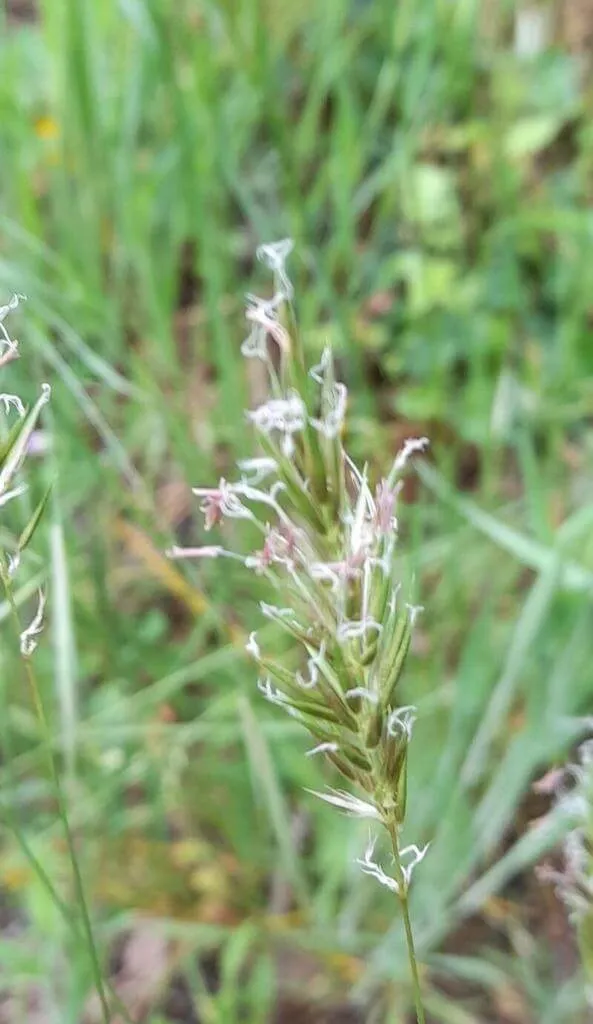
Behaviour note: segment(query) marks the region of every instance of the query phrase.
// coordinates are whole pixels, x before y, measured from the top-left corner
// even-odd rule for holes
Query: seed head
[[[293,671],[268,656],[252,632],[246,648],[260,670],[259,688],[264,697],[297,719],[315,738],[309,756],[322,756],[364,794],[363,798],[335,788],[317,796],[347,813],[378,820],[391,829],[400,829],[405,816],[407,755],[416,708],[399,703],[397,693],[418,609],[402,601],[396,569],[397,521],[395,512],[403,469],[411,455],[426,448],[426,438],[407,440],[386,478],[371,486],[367,468],[360,469],[345,452],[343,438],[348,400],[347,386],[337,380],[331,349],[325,348],[320,363],[307,371],[298,338],[289,333],[282,312],[294,293],[284,265],[293,244],[287,240],[258,249],[258,256],[274,273],[275,293],[270,300],[249,296],[246,315],[252,331],[242,348],[245,356],[261,358],[269,370],[269,397],[247,415],[262,451],[239,465],[239,482],[220,481],[217,487],[195,487],[208,531],[233,518],[248,518],[261,534],[261,544],[254,551],[238,556],[216,545],[192,551],[213,557],[240,557],[247,569],[267,579],[276,592],[277,602],[261,603],[262,615],[290,637],[301,653],[301,666]],[[404,884],[426,850],[412,847]],[[368,855],[361,864],[380,881],[387,877]],[[268,339],[275,341],[279,361],[272,362],[268,354]]]

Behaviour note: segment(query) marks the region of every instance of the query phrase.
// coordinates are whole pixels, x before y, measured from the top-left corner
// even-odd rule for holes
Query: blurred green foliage
[[[593,691],[590,646],[593,578],[592,383],[593,210],[590,68],[563,35],[562,5],[543,4],[548,30],[538,53],[520,53],[522,4],[473,0],[328,0],[289,5],[284,0],[42,0],[32,21],[17,20],[9,3],[0,37],[0,291],[30,296],[16,327],[25,357],[10,370],[13,387],[32,399],[38,379],[52,381],[51,434],[55,496],[48,517],[47,573],[52,639],[35,656],[65,769],[71,815],[105,953],[129,920],[139,870],[125,843],[197,836],[227,868],[206,883],[203,903],[188,871],[189,921],[177,913],[179,894],[166,863],[155,886],[153,910],[188,955],[220,946],[245,918],[256,951],[280,934],[290,949],[313,952],[323,978],[313,990],[321,1002],[348,981],[382,1018],[399,1021],[409,994],[394,908],[352,867],[367,838],[302,795],[324,783],[317,765],[303,758],[304,738],[259,700],[240,640],[265,589],[238,571],[169,566],[161,554],[173,538],[201,538],[189,486],[212,481],[251,446],[243,412],[258,393],[240,358],[243,292],[270,287],[252,258],[258,243],[291,234],[297,246],[292,266],[301,329],[312,352],[331,339],[351,393],[350,447],[379,472],[409,433],[429,433],[433,455],[402,509],[402,571],[415,573],[426,612],[404,686],[420,714],[412,747],[410,837],[433,845],[415,880],[413,909],[436,1020],[482,1021],[479,993],[519,1021],[579,1020],[578,984],[553,977],[530,867],[561,830],[557,822],[529,826],[531,781],[576,743]],[[62,857],[35,717],[3,650],[3,711],[12,743],[0,766],[3,799],[17,810],[42,862]],[[36,982],[63,1021],[79,1021],[90,978],[67,933],[32,907],[40,886],[7,839],[4,885],[18,892],[32,922]],[[232,992],[241,943],[226,949],[225,1021],[242,1012],[264,1021],[267,958],[257,962],[242,1010]],[[466,938],[462,922],[480,916],[479,942]],[[112,874],[130,898],[113,900]],[[59,977],[47,967],[52,957],[67,967]],[[18,601],[31,598],[24,573]]]

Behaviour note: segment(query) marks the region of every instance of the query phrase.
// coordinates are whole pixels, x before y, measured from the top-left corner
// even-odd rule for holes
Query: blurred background
[[[48,590],[47,630],[34,658],[89,901],[99,959],[134,1020],[154,1024],[377,1024],[409,1021],[409,982],[400,924],[389,896],[355,867],[368,831],[304,793],[329,781],[299,727],[262,700],[242,648],[266,587],[229,563],[172,563],[163,554],[172,542],[204,543],[203,523],[190,487],[214,482],[254,447],[243,412],[262,397],[240,354],[245,292],[271,293],[271,280],[254,255],[258,244],[290,235],[297,314],[312,360],[329,340],[350,391],[348,447],[379,475],[408,435],[428,434],[431,454],[408,476],[401,513],[401,550],[425,608],[402,686],[419,711],[411,755],[409,835],[433,846],[414,879],[412,906],[430,1021],[454,1024],[550,1024],[587,1020],[570,924],[552,886],[539,882],[534,868],[545,859],[558,866],[561,829],[534,782],[573,754],[593,705],[593,341],[593,2],[479,0],[4,0],[0,39],[0,297],[28,296],[7,324],[21,342],[21,359],[3,373],[3,386],[31,402],[45,380],[54,390],[29,467],[32,495],[54,480],[51,500],[16,587],[17,604],[27,611],[40,584]],[[88,948],[71,929],[80,917],[41,728],[16,659],[2,640],[0,1018],[4,1024],[100,1021]],[[3,635],[10,632],[10,607],[0,600]]]

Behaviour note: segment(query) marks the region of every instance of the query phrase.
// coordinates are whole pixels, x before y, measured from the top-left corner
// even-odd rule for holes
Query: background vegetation
[[[350,448],[380,472],[405,437],[419,432],[432,437],[431,460],[410,479],[402,516],[402,569],[414,574],[426,609],[403,686],[420,711],[412,747],[410,835],[433,846],[415,879],[412,908],[434,1021],[577,1022],[584,1011],[566,921],[551,891],[537,883],[532,869],[561,829],[531,790],[533,780],[566,758],[584,730],[577,718],[592,708],[593,454],[593,239],[590,53],[593,13],[586,3],[523,5],[505,0],[323,0],[201,0],[42,0],[37,11],[15,2],[4,11],[0,43],[0,296],[23,291],[30,299],[11,320],[25,357],[10,368],[10,388],[32,401],[41,379],[52,381],[53,397],[43,436],[49,447],[31,471],[33,497],[53,478],[53,498],[16,593],[24,607],[45,579],[51,625],[36,657],[103,960],[132,1011],[152,1021],[268,1021],[296,1021],[304,987],[312,1001],[303,1020],[359,1020],[344,1004],[344,990],[381,1020],[404,1021],[409,993],[399,926],[388,898],[353,867],[367,834],[317,805],[302,790],[325,784],[319,766],[304,757],[305,737],[260,699],[242,646],[263,590],[240,571],[169,563],[162,554],[171,540],[199,542],[203,528],[189,489],[224,474],[251,446],[243,412],[260,394],[240,357],[243,294],[271,287],[253,256],[257,243],[291,235],[299,319],[312,355],[331,339],[350,390]],[[7,827],[0,866],[6,921],[0,936],[0,962],[6,1020],[93,1020],[92,974],[85,949]],[[3,720],[2,802],[76,918],[77,912],[38,723],[9,645],[0,652]]]

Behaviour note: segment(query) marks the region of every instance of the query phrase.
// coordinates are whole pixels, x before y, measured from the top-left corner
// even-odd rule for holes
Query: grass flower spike
[[[216,487],[196,487],[208,531],[230,518],[249,519],[261,535],[261,547],[245,556],[215,546],[171,551],[173,556],[240,557],[248,569],[265,577],[277,595],[276,603],[261,604],[262,615],[289,636],[302,653],[302,667],[294,673],[263,650],[254,632],[246,645],[259,670],[259,688],[264,697],[299,721],[315,739],[308,756],[322,756],[358,791],[357,796],[339,788],[315,795],[344,812],[382,824],[391,836],[394,864],[393,878],[372,860],[374,842],[360,862],[361,869],[392,890],[401,902],[413,974],[418,1021],[424,1021],[407,906],[407,895],[413,869],[427,852],[414,846],[401,849],[400,837],[406,813],[408,751],[416,708],[399,704],[399,684],[419,608],[407,603],[396,574],[397,502],[401,476],[409,457],[427,446],[426,438],[408,440],[386,477],[372,486],[367,468],[358,468],[344,449],[342,438],[348,399],[346,385],[336,380],[332,351],[326,348],[319,363],[308,371],[290,307],[293,291],[284,266],[292,244],[287,240],[260,248],[258,255],[274,274],[275,292],[270,301],[248,296],[247,318],[252,330],[242,347],[243,355],[263,361],[268,371],[269,399],[247,415],[258,437],[262,454],[239,464],[239,479],[234,484],[222,479]]]

